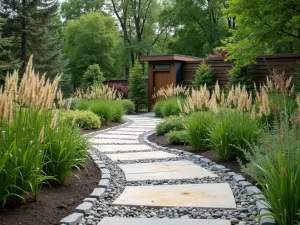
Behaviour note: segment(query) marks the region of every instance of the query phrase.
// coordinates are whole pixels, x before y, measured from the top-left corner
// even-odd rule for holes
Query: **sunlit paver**
[[[123,151],[142,151],[151,150],[151,147],[146,145],[141,144],[139,145],[102,145],[94,146],[101,152],[106,152]]]
[[[139,152],[127,153],[111,154],[107,154],[105,155],[114,161],[121,160],[131,160],[150,159],[155,159],[164,158],[168,158],[179,157],[176,155],[172,154],[162,151],[153,151],[149,152]]]

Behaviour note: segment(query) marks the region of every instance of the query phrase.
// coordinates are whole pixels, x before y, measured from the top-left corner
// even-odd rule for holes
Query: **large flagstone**
[[[147,159],[151,159],[168,158],[179,157],[176,155],[161,151],[152,151],[150,152],[141,152],[127,153],[111,154],[107,154],[105,155],[114,161],[123,160],[134,160]]]
[[[193,184],[171,185],[138,186],[127,186],[123,192],[112,204],[115,205],[141,206],[158,207],[189,207],[210,208],[214,208],[235,209],[236,207],[235,199],[228,183],[210,183],[208,184]]]
[[[94,146],[101,152],[106,152],[123,151],[142,151],[151,150],[151,147],[146,145],[141,144],[139,145],[104,145]]]
[[[117,134],[132,135],[139,135],[145,133],[144,131],[129,131],[131,132],[127,131],[122,131],[116,130],[114,131],[109,131],[105,133],[108,134]]]
[[[132,135],[116,134],[100,134],[96,135],[92,138],[99,138],[114,139],[123,139],[132,140],[136,140],[138,139],[138,135],[134,135],[130,134]]]
[[[92,143],[96,145],[99,144],[139,144],[139,141],[137,140],[133,140],[111,139],[94,139],[93,138]]]
[[[202,167],[189,162],[190,161],[178,161],[182,163],[181,165],[167,165],[162,162],[148,163],[126,164],[119,164],[118,166],[124,171],[127,181],[155,180],[178,179],[191,179],[209,177],[218,177],[217,175]]]
[[[133,132],[139,132],[137,131],[143,132],[147,132],[153,129],[151,128],[122,128],[118,129],[118,131],[122,131]]]
[[[110,217],[106,217],[102,219],[98,225],[229,225],[232,223],[228,220],[224,220],[218,219],[219,220],[207,219],[168,219],[148,218],[130,218]]]

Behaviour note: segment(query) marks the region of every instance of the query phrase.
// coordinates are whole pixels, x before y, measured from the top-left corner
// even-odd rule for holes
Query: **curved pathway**
[[[229,171],[221,165],[217,165],[209,160],[202,157],[178,150],[161,147],[149,142],[147,138],[153,131],[157,123],[162,121],[151,114],[126,116],[129,122],[125,125],[98,133],[92,139],[95,152],[110,172],[109,181],[106,185],[107,190],[103,198],[98,201],[90,214],[82,220],[82,224],[115,225],[148,225],[152,224],[161,225],[205,225],[258,224],[258,220],[252,217],[258,214],[253,187],[241,176]]]

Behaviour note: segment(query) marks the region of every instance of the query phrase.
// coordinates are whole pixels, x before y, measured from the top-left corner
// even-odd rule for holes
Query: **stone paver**
[[[119,131],[109,131],[105,133],[107,134],[111,134],[126,135],[128,136],[133,135],[140,135],[144,133],[144,131],[130,131],[132,132],[125,131],[121,131],[117,130]]]
[[[132,140],[136,140],[138,139],[138,135],[132,135],[116,134],[98,134],[100,135],[96,135],[94,138],[94,139],[97,138],[115,139],[121,139]]]
[[[184,160],[180,166],[180,161],[178,161],[178,165],[166,165],[161,162],[153,163],[148,163],[126,164],[119,164],[118,166],[124,171],[127,181],[132,181],[153,180],[157,180],[180,179],[191,179],[209,177],[218,177],[208,170],[194,164],[184,164]]]
[[[127,186],[123,192],[113,203],[113,205],[141,206],[158,207],[188,207],[211,208],[216,208],[235,209],[236,205],[234,197],[229,184],[225,183],[212,183],[208,184],[194,184],[172,185],[141,186]]]
[[[137,131],[143,132],[147,132],[153,129],[139,128],[121,128],[117,130],[119,131],[134,132],[139,132]]]
[[[99,144],[139,144],[139,141],[137,140],[130,140],[120,139],[122,140],[118,139],[94,139],[93,138],[92,143],[96,145]]]
[[[166,158],[179,157],[176,155],[172,154],[162,151],[154,151],[152,152],[139,152],[127,153],[111,154],[107,154],[105,155],[114,161],[123,160],[132,160],[149,159],[153,159]]]
[[[151,150],[151,147],[146,145],[140,144],[138,145],[106,145],[94,146],[101,152],[107,152],[124,151],[142,151]]]
[[[112,217],[105,217],[107,218],[103,218],[103,220],[97,225],[231,225],[230,221],[226,220],[219,220],[199,219],[168,219],[138,218],[122,218],[116,217],[110,218]]]

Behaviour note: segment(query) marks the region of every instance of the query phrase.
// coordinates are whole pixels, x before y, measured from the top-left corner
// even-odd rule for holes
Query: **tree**
[[[36,1],[28,0],[0,0],[0,16],[7,19],[7,23],[3,29],[3,36],[13,38],[14,42],[14,46],[12,46],[13,53],[19,55],[19,59],[21,63],[20,73],[21,75],[25,71],[26,65],[30,55],[34,54],[34,63],[41,73],[47,72],[52,73],[49,70],[49,65],[56,70],[61,66],[55,63],[61,60],[56,60],[61,55],[56,47],[58,42],[54,40],[57,30],[56,22],[58,17],[59,1],[57,0],[34,0]]]
[[[88,13],[89,12],[103,12],[104,0],[66,0],[68,1],[64,1],[61,6],[61,14],[63,18],[67,21],[73,19],[77,19],[84,14]]]
[[[92,86],[93,85],[102,85],[104,81],[104,77],[98,64],[92,64],[94,65],[90,65],[85,73],[84,73],[82,81],[82,85],[85,90]]]
[[[147,101],[147,88],[145,78],[145,76],[143,72],[141,63],[138,61],[136,61],[134,66],[131,70],[130,72],[129,83],[129,99],[133,101],[134,102],[136,107],[136,111],[137,111],[145,107],[146,107]]]
[[[248,91],[252,91],[254,88],[254,84],[251,75],[250,69],[251,69],[249,65],[245,66],[237,66],[233,67],[233,69],[229,71],[229,78],[228,83],[227,85],[229,89],[233,86],[231,85],[238,85],[245,86]]]
[[[206,85],[209,90],[211,90],[213,87],[214,86],[213,81],[213,72],[210,66],[205,63],[205,61],[203,61],[199,66],[196,71],[196,72],[193,84],[195,88],[200,88],[200,86]]]
[[[238,26],[236,30],[232,30],[232,36],[228,38],[224,41],[225,47],[221,47],[228,52],[228,60],[232,60],[235,59],[237,65],[246,65],[254,62],[254,56],[277,53],[289,52],[291,53],[300,51],[300,0],[283,0],[275,2],[272,0],[228,0],[228,9],[225,10],[226,15],[230,17],[234,17]]]
[[[84,73],[91,64],[99,64],[103,72],[105,78],[112,78],[118,76],[119,71],[116,71],[115,66],[116,62],[114,58],[115,52],[120,50],[116,48],[118,36],[114,23],[114,19],[110,16],[106,16],[98,12],[90,12],[84,15],[83,15],[77,20],[72,20],[68,21],[64,33],[65,41],[64,50],[69,62],[68,65],[69,73],[72,74],[73,82],[80,83]]]
[[[7,73],[7,72],[11,72],[14,70],[18,69],[20,65],[18,59],[16,59],[16,58],[11,50],[12,44],[13,46],[12,39],[13,38],[2,37],[2,32],[1,34],[3,23],[4,25],[5,20],[2,18],[0,18],[0,82],[3,82]]]

